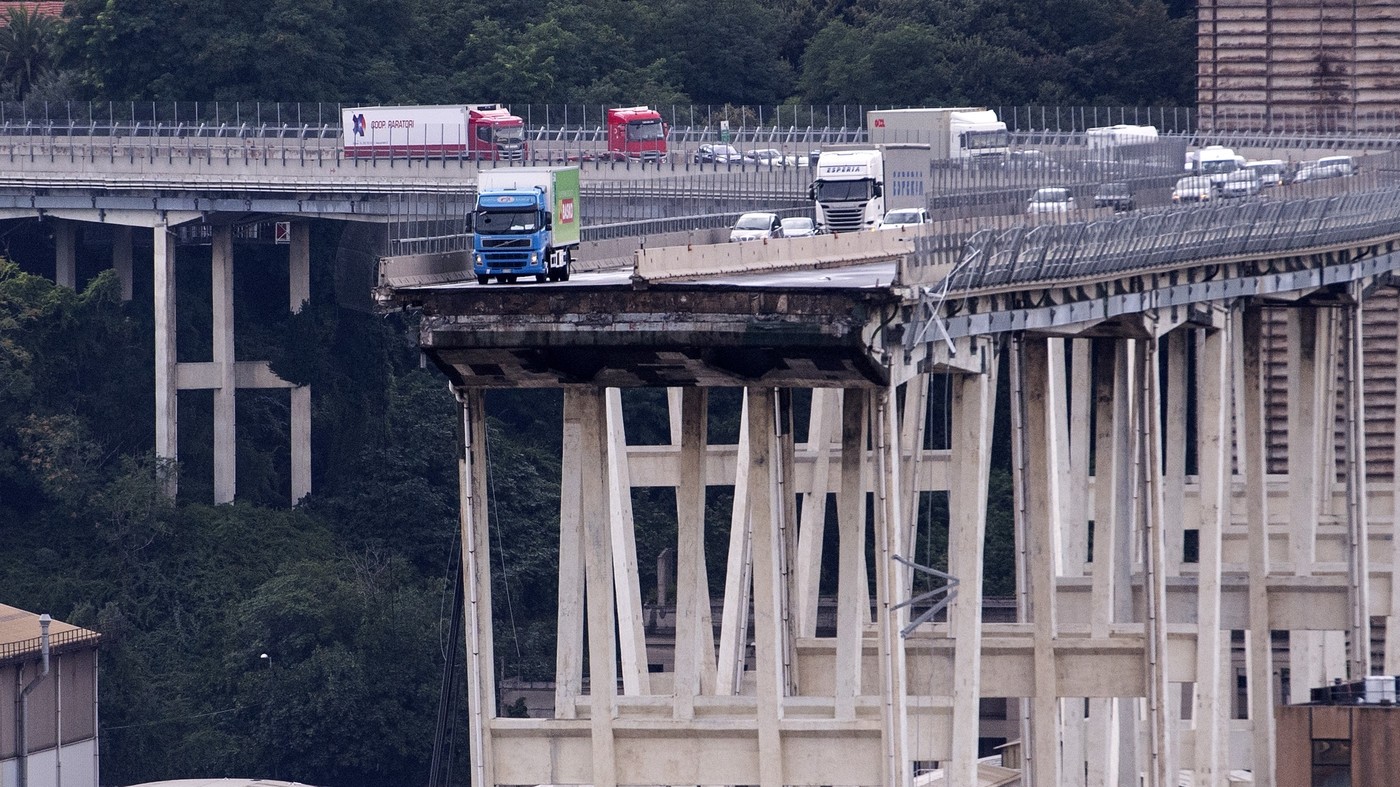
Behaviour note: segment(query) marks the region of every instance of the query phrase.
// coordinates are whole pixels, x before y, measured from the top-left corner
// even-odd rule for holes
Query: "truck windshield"
[[[992,148],[1007,148],[1010,143],[1010,136],[1008,131],[1004,129],[991,130],[969,131],[962,133],[963,148],[970,150],[982,150]]]
[[[491,234],[524,233],[534,232],[537,228],[538,222],[538,212],[533,210],[482,210],[477,213],[475,221],[475,231],[480,234]]]
[[[816,200],[826,202],[855,201],[871,199],[871,187],[872,181],[868,179],[861,180],[841,181],[828,181],[822,180],[816,181]]]
[[[663,127],[660,119],[633,121],[627,124],[627,140],[642,141],[657,140],[663,138]]]
[[[494,140],[500,143],[511,143],[523,141],[523,126],[498,126],[494,128]]]

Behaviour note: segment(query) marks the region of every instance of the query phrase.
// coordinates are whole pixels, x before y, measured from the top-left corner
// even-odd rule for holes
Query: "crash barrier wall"
[[[883,230],[794,238],[781,238],[699,246],[649,247],[637,250],[635,272],[637,277],[649,281],[706,276],[842,266],[886,260],[895,261],[913,251],[915,238],[923,234],[923,230]]]

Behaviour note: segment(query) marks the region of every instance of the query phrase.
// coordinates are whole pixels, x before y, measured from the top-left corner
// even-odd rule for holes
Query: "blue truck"
[[[579,169],[575,166],[563,167],[508,167],[481,170],[478,174],[476,207],[472,214],[473,244],[473,272],[479,285],[488,284],[493,277],[501,283],[513,283],[521,276],[533,275],[537,282],[568,281],[573,254],[580,242]]]

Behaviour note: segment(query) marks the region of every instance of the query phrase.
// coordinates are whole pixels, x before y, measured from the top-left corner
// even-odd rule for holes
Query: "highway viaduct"
[[[913,784],[916,764],[941,764],[949,784],[978,785],[979,700],[997,697],[1019,700],[1027,784],[1224,784],[1232,772],[1276,783],[1275,707],[1334,679],[1400,671],[1394,470],[1395,244],[1400,205],[1391,183],[1372,193],[979,233],[952,251],[937,229],[902,249],[846,252],[863,263],[827,268],[820,250],[763,253],[725,247],[641,250],[631,271],[560,287],[496,288],[387,282],[378,294],[388,306],[422,309],[421,347],[449,376],[461,402],[461,479],[473,784]],[[495,701],[484,389],[545,386],[564,389],[557,668],[552,719],[501,718]],[[669,670],[648,671],[629,490],[660,486],[676,493],[676,645]],[[998,389],[1011,400],[1018,622],[984,623],[980,615],[993,406]],[[950,602],[945,614],[922,619],[932,598],[915,604],[915,519],[929,493],[947,494]],[[663,446],[629,445],[623,425],[623,388],[666,387],[671,407],[671,440]],[[707,586],[705,486],[734,486],[724,588]],[[707,394],[736,386],[744,391],[744,422],[737,446],[707,444]],[[818,637],[815,622],[825,529],[839,533],[836,632]],[[950,420],[948,445],[930,445],[926,432],[933,413]],[[827,495],[837,498],[835,520],[826,521]]]
[[[915,763],[942,763],[952,784],[976,785],[978,702],[986,696],[1021,700],[1027,780],[1038,785],[1174,782],[1178,769],[1209,785],[1236,768],[1272,784],[1280,640],[1290,672],[1290,696],[1336,676],[1400,672],[1393,473],[1368,464],[1368,444],[1393,450],[1395,423],[1366,409],[1365,325],[1392,278],[1396,188],[1378,179],[1367,188],[1248,206],[982,231],[964,226],[917,238],[881,234],[741,248],[646,247],[628,269],[555,285],[509,288],[426,282],[420,258],[387,261],[380,303],[423,310],[422,350],[448,374],[459,397],[473,784],[912,784]],[[269,156],[222,164],[208,154],[99,156],[21,154],[4,180],[3,219],[109,223],[151,230],[157,320],[157,453],[175,458],[174,396],[187,384],[227,397],[256,375],[231,354],[231,300],[218,291],[232,260],[233,225],[268,218],[290,221],[289,308],[304,302],[304,219],[390,223],[394,194],[460,193],[462,173],[410,166],[324,174],[325,162],[295,161],[295,173],[268,172]],[[496,708],[482,390],[495,386],[549,386],[565,390],[558,661],[554,719],[502,719]],[[648,672],[627,491],[636,486],[671,486],[677,495],[677,642],[671,670]],[[986,624],[979,617],[993,400],[1000,389],[1012,400],[1019,622]],[[215,359],[185,366],[174,359],[172,228],[198,221],[210,224],[215,288]],[[929,493],[947,494],[952,598],[945,614],[913,626],[912,518]],[[622,426],[622,387],[666,387],[673,407],[670,445],[629,447]],[[725,588],[708,589],[701,543],[705,486],[735,487]],[[835,494],[839,540],[836,635],[815,636],[826,496]],[[707,392],[736,386],[744,391],[744,426],[736,446],[706,444]],[[949,445],[929,445],[926,419],[936,404],[952,423]],[[1234,640],[1244,642],[1245,709],[1234,709]],[[58,279],[71,272],[63,223],[56,231]],[[233,499],[233,480],[216,459],[216,499]],[[118,241],[112,255],[120,273],[130,256]],[[1377,385],[1393,396],[1393,370]]]

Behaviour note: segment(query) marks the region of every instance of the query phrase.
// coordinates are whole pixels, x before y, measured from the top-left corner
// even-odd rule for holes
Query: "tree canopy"
[[[0,75],[13,95],[39,94],[48,99],[320,101],[354,103],[688,103],[711,104],[852,103],[914,105],[1108,104],[1184,105],[1193,99],[1195,27],[1191,8],[1161,0],[1057,0],[1031,4],[1010,0],[783,0],[774,4],[754,0],[550,0],[524,5],[496,0],[271,0],[263,3],[227,3],[220,0],[69,0],[63,21],[25,17],[0,34]]]

